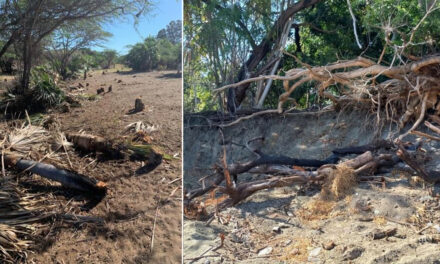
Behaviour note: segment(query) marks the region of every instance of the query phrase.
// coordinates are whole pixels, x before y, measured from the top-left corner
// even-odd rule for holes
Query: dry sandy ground
[[[272,190],[258,192],[237,206],[223,211],[208,227],[204,221],[184,220],[184,263],[372,263],[440,263],[440,209],[439,199],[429,196],[428,191],[419,185],[410,185],[406,174],[395,171],[385,175],[386,184],[384,189],[381,184],[363,183],[353,189],[353,192],[343,199],[335,202],[321,202],[319,188],[286,187]],[[372,141],[374,127],[368,127],[364,116],[339,114],[330,112],[321,114],[305,113],[293,114],[289,116],[265,116],[244,121],[223,131],[226,142],[242,143],[257,136],[264,136],[266,140],[261,150],[269,154],[281,154],[301,158],[326,158],[335,147],[365,144]],[[199,178],[210,174],[212,165],[218,161],[222,151],[218,130],[210,126],[203,116],[186,117],[184,133],[185,140],[184,181],[185,187],[190,189],[200,185]],[[440,142],[425,141],[423,147],[432,159],[429,165],[431,169],[440,170]],[[227,154],[229,159],[244,162],[253,157],[242,147],[234,147],[227,145]],[[385,238],[374,240],[371,234],[379,230],[387,230],[397,228],[397,233]],[[253,179],[252,175],[243,175],[238,178],[240,182]],[[221,234],[225,235],[224,245],[215,251],[213,249],[220,246]],[[335,243],[335,247],[329,250],[325,249],[331,243]],[[208,257],[194,260],[203,255]]]
[[[140,121],[158,126],[160,130],[153,134],[153,144],[157,145],[167,154],[178,158],[163,161],[158,167],[149,173],[139,174],[134,173],[141,166],[141,162],[110,160],[100,161],[91,156],[74,155],[70,157],[75,170],[79,172],[107,183],[109,192],[105,198],[96,205],[86,206],[86,201],[67,196],[61,192],[56,192],[58,200],[64,204],[72,198],[69,204],[74,213],[100,217],[105,220],[105,225],[101,227],[83,225],[75,228],[64,228],[54,231],[55,239],[44,248],[29,256],[29,263],[180,263],[181,257],[181,177],[181,78],[173,72],[123,73],[108,73],[104,75],[96,71],[91,78],[70,82],[67,86],[77,86],[80,81],[85,86],[90,83],[83,93],[96,94],[96,89],[112,85],[113,91],[105,94],[95,101],[82,101],[82,107],[71,109],[70,113],[54,114],[61,123],[62,131],[78,132],[79,130],[112,139],[128,135],[124,130],[125,126],[133,122]],[[146,108],[143,112],[127,115],[128,111],[134,107],[134,100],[141,96]],[[150,253],[155,215],[159,205],[155,230],[153,251]],[[85,212],[81,207],[89,208]],[[169,197],[174,190],[174,195]]]

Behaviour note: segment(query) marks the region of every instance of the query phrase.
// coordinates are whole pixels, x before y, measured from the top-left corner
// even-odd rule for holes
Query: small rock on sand
[[[273,250],[273,248],[271,247],[267,247],[262,249],[258,252],[258,256],[264,256],[270,254]]]
[[[330,242],[327,242],[323,244],[323,248],[327,250],[331,250],[335,247],[335,243],[332,241],[328,241]]]
[[[362,254],[365,250],[364,248],[357,246],[353,247],[352,247],[348,249],[347,249],[343,255],[343,260],[353,260],[361,256]]]

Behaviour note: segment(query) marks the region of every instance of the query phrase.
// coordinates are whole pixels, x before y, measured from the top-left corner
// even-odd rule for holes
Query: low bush
[[[26,110],[29,112],[42,112],[58,105],[64,101],[64,92],[55,84],[54,77],[45,67],[37,67],[32,70],[31,77],[31,85],[29,90],[24,90],[19,86],[9,87],[0,97],[0,109],[2,112],[15,113],[13,114],[23,112]]]

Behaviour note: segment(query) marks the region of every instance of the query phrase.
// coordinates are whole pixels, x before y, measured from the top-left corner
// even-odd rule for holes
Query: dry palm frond
[[[67,139],[65,134],[61,132],[57,131],[58,132],[53,133],[53,139],[54,143],[53,150],[57,150],[62,148],[66,151],[71,147],[73,146],[73,143],[69,142]]]
[[[47,144],[48,140],[50,137],[49,133],[41,127],[31,125],[27,125],[20,128],[15,128],[8,134],[4,149],[5,148],[10,149],[23,154],[27,154],[38,146],[43,144]]]
[[[21,125],[22,126],[17,126],[6,132],[5,138],[0,143],[0,149],[3,155],[6,152],[13,152],[23,157],[28,157],[41,161],[47,159],[63,163],[63,160],[56,152],[62,148],[67,154],[67,151],[71,145],[67,140],[64,134],[56,130],[50,131],[39,126],[35,126],[28,122]],[[4,163],[2,159],[2,169],[4,172]]]
[[[16,235],[21,231],[17,228],[12,226],[0,224],[0,260],[4,263],[15,263],[20,260],[26,259],[26,249],[30,247],[31,242],[26,240],[20,240]]]
[[[142,131],[148,133],[146,134],[150,134],[158,130],[158,127],[154,125],[146,125],[142,122],[140,121],[129,124],[125,127],[127,131],[132,131],[137,132]]]
[[[32,194],[28,194],[21,190],[13,183],[9,181],[0,181],[0,263],[15,263],[22,262],[27,258],[27,253],[33,245],[36,238],[37,230],[41,228],[40,222],[50,215],[49,211],[52,207],[45,203],[45,200],[40,195]]]

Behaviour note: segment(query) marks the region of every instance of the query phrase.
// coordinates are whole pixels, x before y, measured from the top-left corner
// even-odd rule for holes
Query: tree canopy
[[[169,23],[166,28],[159,31],[156,37],[150,36],[145,39],[144,42],[138,43],[130,47],[128,54],[124,57],[127,65],[136,71],[150,71],[154,69],[179,69],[181,62],[181,21],[177,20]]]
[[[0,2],[0,39],[4,43],[0,48],[0,59],[12,45],[16,45],[16,50],[20,50],[20,55],[22,62],[22,66],[21,87],[23,92],[29,88],[30,74],[32,65],[36,50],[48,36],[61,27],[72,22],[91,20],[102,22],[108,21],[113,18],[119,18],[131,14],[136,18],[141,16],[147,14],[151,6],[150,1],[146,0],[48,0],[4,0]]]
[[[228,109],[231,113],[230,101],[238,107],[256,107],[273,108],[277,106],[279,97],[285,89],[282,81],[264,81],[243,84],[222,94],[212,93],[213,89],[253,77],[274,74],[283,76],[288,69],[303,67],[305,63],[309,65],[324,65],[338,61],[353,59],[360,56],[374,59],[383,65],[392,66],[404,65],[413,60],[438,52],[438,40],[440,17],[438,1],[415,1],[411,0],[393,1],[366,0],[292,1],[263,0],[257,1],[228,1],[206,0],[204,1],[185,1],[184,12],[184,55],[185,79],[184,90],[186,111],[219,110]],[[300,109],[315,104],[326,104],[317,95],[317,83],[310,81],[302,84],[289,96]],[[335,85],[329,88],[334,93],[341,94],[341,85]]]

